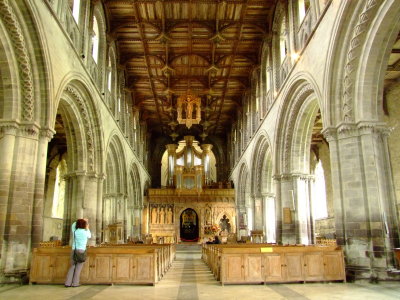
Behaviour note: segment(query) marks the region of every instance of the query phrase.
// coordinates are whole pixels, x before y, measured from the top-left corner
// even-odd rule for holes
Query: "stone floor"
[[[155,287],[149,286],[139,286],[117,285],[112,286],[102,285],[91,285],[74,288],[66,288],[60,285],[5,285],[0,287],[0,299],[21,299],[26,300],[35,299],[46,300],[69,299],[105,299],[109,300],[134,299],[155,299],[159,300],[170,299],[219,299],[265,299],[272,300],[276,299],[311,300],[339,299],[362,300],[400,299],[400,282],[386,282],[377,284],[359,283],[318,283],[296,284],[248,285],[227,285],[222,287],[213,277],[210,271],[200,258],[200,248],[195,246],[178,246],[177,258],[172,267],[163,278]]]

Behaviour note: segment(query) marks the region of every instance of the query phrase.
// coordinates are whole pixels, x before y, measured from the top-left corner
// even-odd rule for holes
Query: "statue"
[[[159,215],[159,224],[164,224],[165,218],[165,212],[163,206],[160,210]]]
[[[173,224],[172,217],[172,212],[171,207],[169,207],[167,212],[166,215],[167,215],[166,218],[167,222],[165,223],[169,224]]]
[[[209,208],[206,208],[205,211],[205,224],[209,225],[209,224],[213,223],[211,221],[211,213]]]
[[[229,223],[229,219],[225,217],[227,216],[225,215],[223,215],[223,217],[220,221],[219,225],[221,229],[221,231],[227,231],[229,234],[231,230],[231,224]]]
[[[152,224],[156,224],[157,222],[157,209],[154,205],[151,212],[151,222]]]

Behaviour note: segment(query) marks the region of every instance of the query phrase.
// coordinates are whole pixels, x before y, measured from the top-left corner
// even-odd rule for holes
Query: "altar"
[[[151,236],[155,243],[161,239],[176,242],[201,242],[209,239],[223,231],[225,235],[234,233],[236,226],[236,219],[235,192],[229,182],[213,184],[210,179],[209,155],[213,145],[205,144],[201,145],[201,150],[193,146],[194,136],[185,136],[185,146],[178,151],[178,145],[172,144],[167,145],[168,155],[168,175],[166,188],[148,190],[142,217],[143,222],[142,235]]]

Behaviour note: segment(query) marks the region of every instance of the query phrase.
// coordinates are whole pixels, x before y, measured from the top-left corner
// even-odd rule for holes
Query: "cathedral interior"
[[[90,261],[84,269],[83,284],[133,283],[133,294],[137,284],[173,287],[172,273],[180,277],[186,266],[210,273],[209,297],[223,292],[214,282],[223,284],[341,281],[333,288],[340,289],[343,282],[367,282],[387,284],[400,281],[400,145],[400,73],[400,0],[0,0],[0,209],[0,283],[41,283],[30,288],[29,293],[63,282],[71,237],[71,223],[80,218],[88,218],[92,235],[88,245]],[[278,284],[269,289],[256,287],[254,293],[260,297],[312,297],[294,284],[290,294]],[[181,287],[170,299],[200,299],[204,296],[196,289]],[[10,290],[0,287],[0,297],[17,299],[23,295],[19,288]],[[225,297],[248,297],[252,287],[245,286],[238,294],[226,288]],[[383,286],[382,299],[392,299],[391,289],[400,294],[399,286]],[[163,292],[147,295],[161,300]],[[357,290],[358,297],[365,299],[365,291]],[[90,288],[83,298],[93,297]],[[139,285],[138,291],[150,292]],[[216,238],[221,245],[210,244]],[[125,272],[125,264],[134,271]]]

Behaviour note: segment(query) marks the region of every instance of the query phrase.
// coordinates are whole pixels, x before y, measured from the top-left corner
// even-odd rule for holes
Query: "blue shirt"
[[[82,228],[76,229],[76,222],[74,222],[71,227],[72,231],[73,238],[72,241],[72,249],[85,250],[86,250],[87,242],[90,237],[91,239],[91,233],[89,229],[80,229]]]

